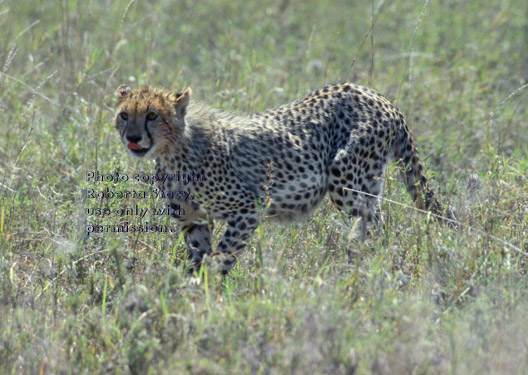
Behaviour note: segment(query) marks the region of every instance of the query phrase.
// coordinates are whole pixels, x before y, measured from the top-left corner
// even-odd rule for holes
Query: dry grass
[[[527,307],[527,157],[526,4],[519,0],[509,0],[483,5],[478,0],[408,3],[390,1],[321,3],[315,1],[213,2],[130,1],[30,2],[0,0],[0,131],[3,142],[0,154],[0,373],[11,374],[477,374],[519,374],[528,372]],[[151,173],[153,164],[136,163],[126,156],[112,128],[113,91],[120,83],[161,85],[178,91],[189,84],[198,98],[216,107],[247,113],[286,102],[324,83],[348,80],[370,85],[395,100],[407,116],[437,195],[457,209],[458,229],[443,227],[427,216],[386,200],[382,206],[388,230],[361,246],[347,242],[350,232],[328,202],[308,221],[286,225],[262,224],[237,268],[225,279],[205,269],[200,280],[186,276],[184,242],[176,235],[86,233],[87,223],[113,224],[116,217],[88,218],[85,207],[153,207],[160,202],[143,199],[82,199],[82,188],[121,189],[125,183],[85,181],[86,172]],[[386,197],[393,201],[410,204],[394,172],[387,174]],[[170,222],[150,214],[147,221],[175,228]],[[130,182],[128,188],[145,189],[141,183]],[[214,241],[219,241],[222,226],[216,227]]]

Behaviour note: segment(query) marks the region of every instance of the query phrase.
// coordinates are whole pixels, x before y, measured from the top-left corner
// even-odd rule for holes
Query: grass
[[[0,140],[0,374],[528,374],[527,209],[528,166],[527,145],[527,8],[524,1],[510,0],[485,3],[475,0],[432,2],[259,1],[71,1],[30,3],[22,1],[0,0]],[[454,207],[462,224],[457,230],[439,226],[434,220],[388,201],[382,203],[387,229],[380,237],[352,247],[346,239],[350,233],[328,201],[307,221],[282,225],[262,223],[238,265],[225,280],[209,269],[198,278],[186,276],[184,242],[177,234],[127,233],[85,233],[88,222],[111,225],[117,217],[87,217],[85,208],[162,207],[161,202],[150,199],[83,199],[82,189],[146,189],[140,182],[86,182],[86,172],[152,173],[153,163],[138,163],[126,156],[112,125],[113,92],[121,82],[133,86],[152,84],[179,90],[190,84],[196,97],[218,108],[246,113],[285,103],[326,83],[348,80],[369,85],[394,100],[406,114],[437,195]],[[409,199],[392,170],[385,182],[387,199],[409,205]],[[147,221],[175,229],[171,221],[148,213]],[[215,229],[214,243],[221,237],[221,226]]]

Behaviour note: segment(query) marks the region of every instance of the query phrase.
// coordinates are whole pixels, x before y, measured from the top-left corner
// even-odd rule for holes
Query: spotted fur
[[[253,232],[259,224],[259,207],[267,207],[266,215],[278,219],[293,219],[303,214],[309,216],[328,192],[333,203],[348,217],[360,217],[366,224],[381,224],[380,203],[384,174],[389,158],[398,162],[406,188],[418,207],[438,214],[442,213],[442,207],[427,184],[413,141],[402,114],[388,99],[369,88],[347,83],[327,86],[289,104],[247,116],[240,116],[215,110],[192,100],[190,87],[181,93],[150,87],[132,90],[124,84],[117,89],[118,105],[114,122],[122,141],[134,156],[156,158],[156,174],[192,173],[205,176],[204,180],[183,186],[181,182],[167,181],[159,187],[166,191],[190,190],[197,198],[193,202],[166,198],[168,206],[184,208],[185,215],[173,215],[182,227],[189,254],[195,265],[199,265],[205,255],[219,255],[223,271],[228,271],[236,261],[236,254],[245,248]],[[211,231],[213,220],[227,220],[227,228],[214,253],[211,244]]]

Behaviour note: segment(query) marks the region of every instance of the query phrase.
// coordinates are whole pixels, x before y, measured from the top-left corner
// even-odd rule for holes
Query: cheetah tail
[[[450,224],[454,223],[455,216],[450,208],[445,209],[435,195],[433,191],[429,186],[426,178],[424,174],[423,167],[419,160],[417,151],[410,133],[402,116],[400,120],[399,134],[396,137],[393,147],[394,160],[396,160],[403,180],[407,190],[416,206],[422,210],[429,211],[434,214],[436,219],[442,224],[446,221]]]

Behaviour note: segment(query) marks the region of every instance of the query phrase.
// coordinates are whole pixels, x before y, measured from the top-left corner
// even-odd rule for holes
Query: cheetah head
[[[192,91],[189,87],[180,93],[173,93],[168,90],[148,87],[137,89],[132,89],[126,85],[120,85],[116,91],[118,103],[115,118],[115,126],[119,133],[123,143],[131,154],[140,158],[147,157],[154,157],[166,150],[169,146],[177,143],[183,132],[185,127],[184,117],[189,103]]]

